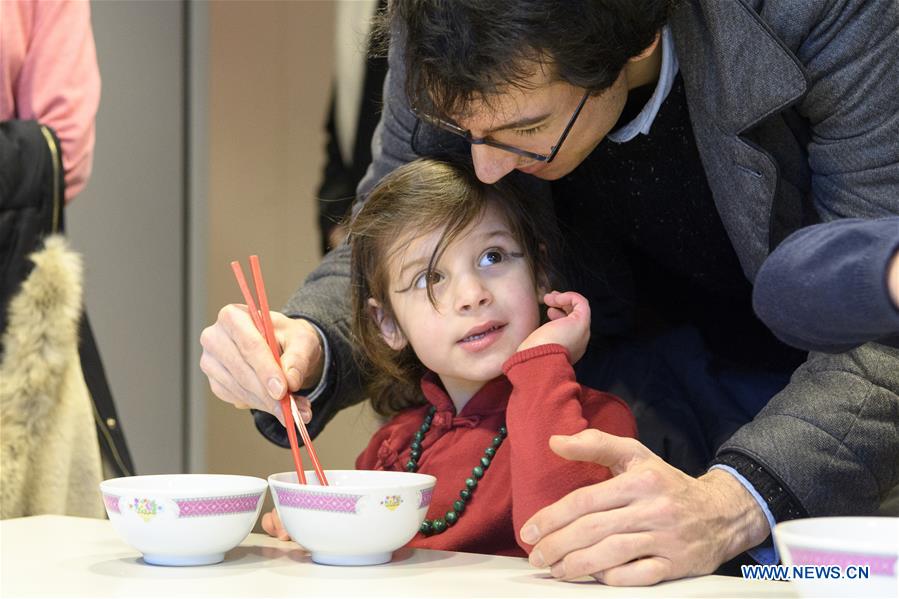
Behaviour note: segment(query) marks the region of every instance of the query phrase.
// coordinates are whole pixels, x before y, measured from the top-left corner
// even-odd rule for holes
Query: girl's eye
[[[432,286],[437,284],[443,280],[443,275],[435,271],[424,271],[418,275],[413,282],[413,287],[417,289],[423,289],[427,288],[429,280]]]
[[[482,267],[496,264],[502,262],[505,258],[504,254],[498,250],[489,250],[484,252],[478,261],[478,265]]]

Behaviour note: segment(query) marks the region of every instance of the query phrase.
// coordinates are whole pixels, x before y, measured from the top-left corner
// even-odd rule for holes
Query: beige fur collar
[[[100,462],[91,401],[84,383],[78,355],[78,330],[82,304],[82,264],[80,256],[68,248],[64,237],[55,235],[47,238],[44,248],[30,256],[35,267],[10,302],[8,324],[4,336],[5,353],[0,364],[0,446],[2,450],[0,465],[0,512],[3,518],[42,513],[60,513],[99,516],[97,483],[100,479]]]

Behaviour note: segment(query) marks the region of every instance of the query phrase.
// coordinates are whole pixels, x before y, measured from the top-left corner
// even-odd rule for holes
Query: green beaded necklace
[[[466,505],[491,462],[497,450],[507,435],[507,429],[503,424],[491,444],[484,452],[484,456],[480,458],[480,464],[472,469],[472,476],[465,480],[465,487],[459,493],[460,499],[453,502],[453,509],[446,512],[445,517],[431,520],[426,519],[421,523],[420,532],[427,536],[441,533],[454,525],[465,511]],[[430,428],[436,408],[431,405],[420,428],[415,434],[411,444],[410,459],[405,466],[405,470],[409,472],[416,472],[418,468],[418,460],[421,455],[421,444],[425,435]]]

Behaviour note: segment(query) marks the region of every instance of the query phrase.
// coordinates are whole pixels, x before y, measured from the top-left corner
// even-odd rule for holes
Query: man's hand
[[[550,321],[532,332],[518,347],[518,351],[541,345],[554,343],[563,345],[568,351],[572,365],[576,363],[585,353],[590,334],[590,309],[588,301],[581,295],[575,292],[563,292],[553,291],[544,295],[544,302],[547,306],[547,313]]]
[[[291,392],[316,385],[321,376],[323,361],[323,352],[320,338],[313,326],[305,320],[289,318],[277,312],[271,312],[276,338],[282,350],[281,360],[282,368],[279,368],[262,334],[256,330],[246,306],[232,304],[222,308],[215,323],[202,331],[200,339],[203,350],[199,366],[209,379],[211,389],[217,397],[242,409],[252,408],[266,411],[274,415],[284,424],[284,420],[278,402],[288,388]],[[304,422],[311,420],[311,404],[306,398],[298,398],[297,405]]]
[[[531,564],[538,567],[550,566],[552,575],[558,578],[571,579],[590,575],[604,583],[616,586],[649,585],[666,580],[711,573],[723,562],[763,542],[770,532],[766,518],[756,502],[740,483],[726,471],[714,470],[696,479],[668,465],[636,440],[589,429],[574,436],[552,436],[549,444],[555,453],[566,459],[593,462],[609,467],[614,478],[575,491],[532,516],[521,528],[521,537],[525,542],[535,544],[530,555]]]

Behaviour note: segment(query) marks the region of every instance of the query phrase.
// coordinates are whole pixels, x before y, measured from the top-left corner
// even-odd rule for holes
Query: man
[[[889,110],[896,86],[899,8],[891,1],[809,6],[800,2],[754,7],[742,2],[586,1],[398,1],[392,6],[390,68],[373,164],[358,191],[361,198],[382,175],[419,154],[469,152],[479,178],[489,183],[511,174],[544,183],[566,238],[573,287],[591,299],[594,345],[577,369],[583,382],[627,398],[636,414],[643,444],[594,431],[552,441],[553,449],[565,458],[596,461],[612,468],[613,480],[580,490],[535,515],[520,531],[524,540],[535,544],[530,562],[563,579],[591,574],[608,584],[643,584],[710,572],[747,549],[760,560],[774,560],[768,538],[774,522],[802,516],[873,512],[898,479],[899,351],[873,341],[836,355],[799,354],[776,341],[751,313],[751,283],[770,251],[794,229],[849,216],[870,220],[899,212],[896,112]],[[277,318],[285,375],[273,364],[244,310],[227,306],[203,336],[203,366],[214,392],[227,402],[256,408],[259,430],[283,443],[283,432],[270,416],[286,383],[292,391],[315,387],[313,430],[358,396],[359,376],[347,337],[347,247],[330,253]],[[822,259],[819,271],[789,275],[821,276],[838,287]]]

